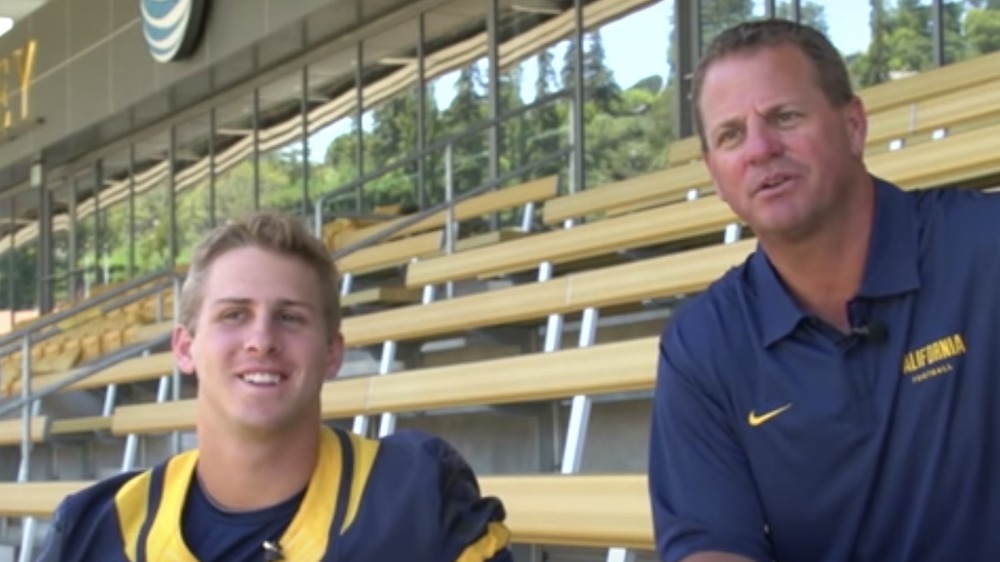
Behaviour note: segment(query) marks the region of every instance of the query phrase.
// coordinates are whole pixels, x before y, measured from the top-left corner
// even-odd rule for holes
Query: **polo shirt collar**
[[[858,297],[873,298],[897,295],[919,288],[918,223],[913,199],[897,187],[879,178],[875,178],[875,216],[865,270]],[[765,347],[789,335],[808,314],[795,300],[785,286],[762,249],[758,248],[750,260],[750,275],[757,294],[757,312]]]

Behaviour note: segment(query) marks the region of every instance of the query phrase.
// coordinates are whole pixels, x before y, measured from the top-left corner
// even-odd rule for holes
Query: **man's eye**
[[[733,129],[729,129],[724,131],[717,135],[716,140],[716,146],[730,146],[738,140],[739,134],[737,130]]]
[[[246,316],[245,311],[237,309],[232,309],[223,312],[220,316],[221,319],[228,322],[233,322],[243,320]]]
[[[300,315],[292,313],[281,313],[278,318],[283,322],[287,323],[300,324],[304,322],[304,319]]]

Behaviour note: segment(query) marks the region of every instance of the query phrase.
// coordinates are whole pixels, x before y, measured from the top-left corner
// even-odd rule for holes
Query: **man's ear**
[[[864,150],[867,138],[867,132],[868,124],[866,111],[863,102],[859,96],[855,96],[847,105],[844,109],[844,114],[848,137],[852,153],[859,158],[863,158]]]
[[[191,375],[195,374],[195,363],[192,355],[193,339],[193,335],[183,326],[178,324],[173,328],[172,339],[172,353],[175,361],[180,371],[186,374]]]
[[[344,356],[344,341],[341,334],[337,333],[332,339],[328,345],[327,356],[327,367],[325,380],[333,380],[338,375],[342,365]]]

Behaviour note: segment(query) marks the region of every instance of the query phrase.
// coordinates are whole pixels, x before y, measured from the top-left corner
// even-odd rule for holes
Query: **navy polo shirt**
[[[861,562],[1000,561],[1000,196],[955,189],[908,192],[876,179],[875,221],[862,285],[847,307],[852,327],[883,325],[884,333],[844,335],[803,310],[790,295],[763,252],[759,250],[679,311],[662,336],[651,433],[649,476],[657,545],[663,561],[674,562],[700,550],[735,552],[761,562]]]

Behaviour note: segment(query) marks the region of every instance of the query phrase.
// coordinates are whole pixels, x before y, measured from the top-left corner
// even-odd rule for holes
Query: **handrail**
[[[45,398],[71,385],[86,379],[126,359],[132,358],[136,354],[166,343],[170,341],[172,335],[168,333],[145,341],[131,344],[118,349],[111,353],[102,356],[98,359],[77,370],[72,375],[59,379],[59,381],[47,386],[41,390],[33,392],[26,397],[19,397],[11,402],[0,406],[0,418],[39,399]]]
[[[0,337],[0,354],[7,353],[6,348],[12,343],[21,341],[27,335],[60,322],[81,312],[104,304],[117,298],[122,294],[140,287],[161,278],[171,278],[177,273],[169,268],[145,275],[114,288],[105,293],[88,299],[84,302],[79,303],[68,309],[47,315],[34,321],[29,325]]]
[[[506,173],[493,180],[488,181],[450,200],[446,200],[433,206],[408,216],[391,226],[333,252],[332,255],[335,262],[356,251],[379,242],[388,237],[439,212],[467,199],[483,193],[507,181],[567,155],[573,150],[573,146],[567,146],[551,153],[533,162]]]
[[[47,331],[41,334],[36,334],[31,331],[26,331],[20,335],[20,342],[16,342],[10,343],[5,346],[0,346],[0,357],[23,348],[25,338],[29,339],[30,343],[34,345],[63,332],[64,331],[56,329]],[[125,306],[134,302],[155,294],[166,289],[172,288],[173,280],[168,281],[163,281],[145,288],[139,289],[134,293],[116,303],[116,306]]]
[[[547,105],[554,101],[565,98],[571,98],[571,92],[561,91],[537,99],[529,104],[518,107],[494,117],[477,122],[460,132],[448,135],[438,140],[421,150],[412,151],[396,161],[339,186],[319,197],[316,206],[317,223],[321,222],[322,210],[324,203],[334,197],[350,191],[401,167],[407,164],[429,155],[453,143],[482,132],[507,120]]]

